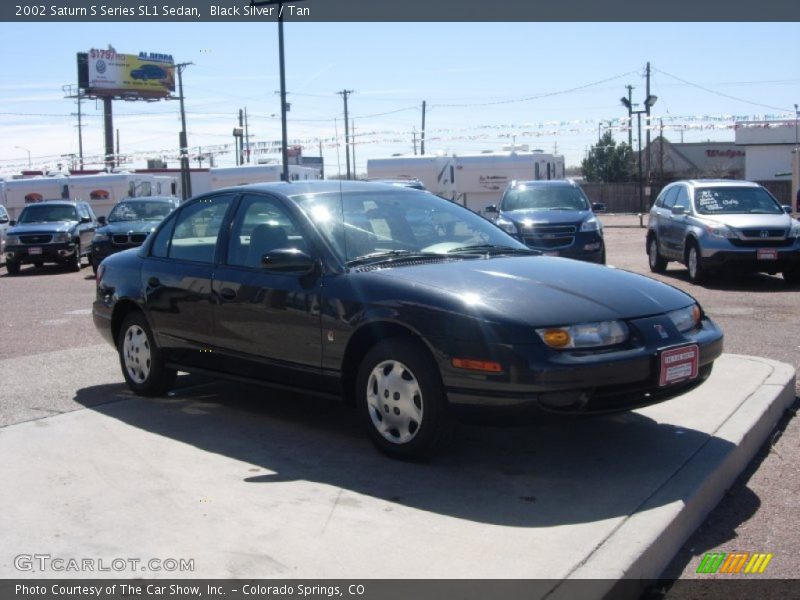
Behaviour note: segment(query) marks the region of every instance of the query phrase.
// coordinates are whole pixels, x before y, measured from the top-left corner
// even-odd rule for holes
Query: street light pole
[[[28,149],[24,147],[20,146],[15,146],[15,148],[20,149],[21,149],[27,152],[28,162],[28,169],[32,169],[31,156],[31,151]]]
[[[642,113],[648,115],[648,124],[649,122],[650,110],[657,100],[657,96],[651,95],[647,95],[644,104],[645,108],[641,110],[633,110],[633,104],[629,98],[623,97],[619,101],[628,109],[629,115],[636,114],[637,118],[638,140],[638,169],[639,191],[639,198],[640,212],[644,212],[643,182],[642,163],[641,117]]]
[[[283,28],[283,6],[284,0],[250,0],[250,7],[255,7],[277,5],[279,10],[278,18],[279,52],[280,86],[281,108],[282,138],[282,180],[289,182],[288,167],[288,155],[287,122],[285,75],[284,39]],[[304,0],[292,0],[294,4]]]
[[[178,74],[179,94],[181,121],[182,129],[179,135],[180,151],[181,175],[182,201],[192,196],[191,181],[189,170],[188,145],[184,101],[184,97],[182,81],[182,72],[185,67],[194,64],[190,62],[185,63],[180,63],[175,65]]]

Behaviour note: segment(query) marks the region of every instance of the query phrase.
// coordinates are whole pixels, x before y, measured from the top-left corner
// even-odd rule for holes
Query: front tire
[[[393,458],[408,459],[429,458],[444,444],[450,431],[450,423],[445,395],[439,372],[426,349],[418,343],[406,338],[390,338],[375,345],[366,355],[360,365],[356,385],[356,401],[360,417],[370,439],[379,450]]]
[[[121,328],[117,346],[122,370],[126,382],[129,388],[138,395],[145,396],[158,396],[163,394],[173,386],[177,373],[174,369],[169,369],[165,365],[161,351],[156,344],[152,333],[143,314],[137,311],[129,314],[125,319]]]
[[[686,264],[690,281],[695,284],[701,284],[708,278],[707,270],[703,262],[700,250],[696,242],[691,242],[688,246],[686,252]]]
[[[664,273],[666,269],[668,261],[662,257],[659,251],[657,238],[653,235],[650,239],[648,246],[648,261],[651,272],[658,273]]]
[[[21,266],[20,262],[9,260],[6,263],[6,268],[9,275],[14,276],[18,275],[20,272]]]
[[[794,268],[782,271],[783,280],[784,279],[786,284],[793,287],[800,286],[800,267],[794,267]]]
[[[79,272],[82,266],[81,259],[81,250],[80,243],[76,243],[74,256],[69,263],[69,267],[70,271],[75,272]]]

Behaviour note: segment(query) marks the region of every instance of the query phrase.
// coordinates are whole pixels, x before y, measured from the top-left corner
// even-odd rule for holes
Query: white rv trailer
[[[12,219],[16,219],[24,207],[28,204],[45,200],[59,199],[82,200],[88,202],[97,216],[107,216],[113,206],[124,197],[160,195],[171,195],[176,183],[175,177],[122,172],[120,173],[101,173],[90,175],[73,175],[61,174],[54,176],[40,176],[9,180],[4,184],[3,201]]]
[[[193,196],[222,188],[255,183],[276,182],[281,180],[282,169],[281,165],[274,164],[266,165],[253,165],[229,167],[214,167],[203,169],[190,169],[190,176]],[[292,181],[311,180],[320,179],[320,172],[317,168],[294,165],[288,165],[289,176]],[[178,180],[176,195],[182,198],[182,189]],[[180,170],[170,170],[171,173],[176,173],[179,180]]]
[[[418,179],[428,191],[451,200],[455,199],[455,188],[453,184],[455,174],[454,169],[453,157],[447,156],[431,155],[433,156],[407,156],[367,159],[367,175],[369,179]]]
[[[565,175],[564,157],[540,152],[491,152],[471,155],[433,156],[406,156],[372,159],[367,162],[368,177],[372,179],[389,178],[412,178],[420,180],[429,191],[457,202],[476,212],[482,212],[488,206],[498,202],[509,182],[516,180],[538,180],[563,179]]]

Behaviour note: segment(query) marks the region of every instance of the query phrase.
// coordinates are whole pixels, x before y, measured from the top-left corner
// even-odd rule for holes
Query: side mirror
[[[17,221],[12,219],[9,223],[10,226],[15,226],[17,223]]]
[[[495,205],[490,205],[485,208],[484,212],[488,214],[498,215],[499,211],[498,207]]]
[[[79,222],[84,224],[87,223],[92,223],[93,221],[91,217],[81,217]]]
[[[308,272],[315,266],[315,260],[303,251],[295,248],[279,248],[271,251],[262,256],[261,266],[266,270],[282,272]]]
[[[785,213],[788,214],[792,214],[792,207],[789,205],[782,205],[782,207]]]
[[[9,218],[6,216],[0,216],[0,224],[5,224],[9,222]]]
[[[600,202],[596,202],[592,204],[592,210],[595,212],[605,212],[606,210],[606,205]]]
[[[104,226],[107,224],[107,220],[105,216],[99,216],[97,220],[98,224],[102,225],[100,226]]]
[[[686,208],[683,206],[673,206],[671,209],[671,213],[676,216],[684,215],[686,212]]]

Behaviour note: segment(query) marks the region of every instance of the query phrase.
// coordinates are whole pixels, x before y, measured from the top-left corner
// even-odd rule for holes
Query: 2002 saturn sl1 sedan
[[[690,295],[649,278],[599,265],[539,255],[485,219],[449,201],[412,189],[362,182],[268,183],[217,191],[191,199],[171,214],[141,248],[112,255],[100,264],[93,314],[96,326],[117,349],[126,384],[139,395],[159,395],[171,388],[178,369],[335,395],[354,402],[372,440],[380,450],[398,458],[431,455],[445,437],[454,407],[529,407],[550,413],[577,414],[626,410],[675,397],[705,380],[722,349],[722,333]]]

